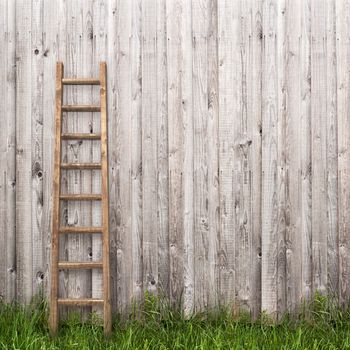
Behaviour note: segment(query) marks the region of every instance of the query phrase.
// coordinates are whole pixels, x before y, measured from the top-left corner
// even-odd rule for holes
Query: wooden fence
[[[108,73],[109,163],[112,304],[114,309],[125,313],[133,300],[140,300],[146,291],[161,293],[189,313],[225,304],[251,311],[254,316],[264,309],[273,314],[295,309],[303,298],[309,299],[316,291],[338,297],[341,304],[347,303],[350,292],[350,0],[31,0],[0,0],[0,296],[9,301],[14,298],[27,303],[33,295],[48,289],[50,248],[54,130],[55,62],[64,61],[66,77],[97,77],[99,61],[106,60]],[[101,275],[97,272],[60,272],[60,294],[73,297],[95,296],[101,292]],[[61,240],[61,259],[99,260],[101,244],[100,238],[74,235]],[[69,225],[99,225],[99,205],[74,203],[62,207],[62,221]],[[98,191],[100,174],[96,171],[72,171],[64,175],[63,187],[72,193]],[[93,161],[99,159],[98,141],[66,141],[64,152],[67,161]],[[73,132],[99,132],[99,114],[74,113],[64,117],[64,127]],[[72,103],[98,102],[98,95],[92,87],[71,87],[64,98]]]

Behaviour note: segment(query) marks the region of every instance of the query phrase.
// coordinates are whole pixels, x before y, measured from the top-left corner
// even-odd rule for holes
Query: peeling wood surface
[[[186,314],[223,304],[232,306],[234,312],[243,309],[257,316],[262,309],[278,318],[286,310],[295,311],[303,298],[308,299],[317,291],[335,296],[345,305],[349,298],[350,262],[349,258],[350,204],[349,72],[350,68],[349,0],[219,0],[133,0],[43,1],[5,0],[0,3],[0,73],[2,102],[0,106],[0,245],[4,252],[0,257],[0,298],[29,302],[34,295],[43,291],[47,296],[50,274],[55,94],[55,67],[57,61],[64,61],[65,77],[98,79],[99,61],[107,61],[107,95],[109,164],[111,295],[112,310],[126,314],[135,301],[141,301],[146,291],[168,296],[173,306],[182,308]],[[62,163],[99,163],[99,113],[75,111],[63,114],[63,131],[69,135],[62,140]],[[79,297],[101,299],[102,277],[100,271],[59,271],[59,296],[64,299]],[[98,262],[102,255],[102,245],[98,235],[74,233],[68,238],[60,234],[60,258]],[[61,202],[62,226],[102,226],[101,202]],[[62,169],[62,191],[76,193],[100,193],[100,169]],[[98,88],[91,86],[66,84],[62,103],[95,106],[100,102]],[[73,131],[82,134],[79,140],[68,137]]]

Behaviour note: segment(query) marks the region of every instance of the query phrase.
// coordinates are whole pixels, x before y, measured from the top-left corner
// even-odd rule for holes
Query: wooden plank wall
[[[98,61],[107,60],[112,307],[114,311],[127,313],[134,301],[140,301],[146,291],[164,296],[188,314],[223,304],[249,311],[255,316],[263,309],[278,318],[285,310],[294,311],[303,299],[309,299],[316,291],[334,296],[344,305],[348,303],[350,272],[350,132],[350,67],[349,0],[80,0],[73,3],[67,0],[2,0],[0,4],[0,118],[0,250],[0,298],[28,303],[33,296],[48,292],[52,199],[55,62],[64,61],[66,76],[98,77]],[[101,273],[80,272],[60,272],[60,294],[72,297],[101,296]],[[74,235],[61,240],[60,258],[98,260],[101,255],[101,243],[98,237]],[[99,204],[62,204],[62,222],[69,225],[100,225]],[[62,189],[77,192],[100,191],[99,171],[63,171]],[[99,161],[98,141],[66,141],[62,149],[67,161]],[[64,116],[63,126],[71,131],[99,132],[98,113],[72,113]],[[72,103],[97,103],[97,88],[68,87],[63,98]]]

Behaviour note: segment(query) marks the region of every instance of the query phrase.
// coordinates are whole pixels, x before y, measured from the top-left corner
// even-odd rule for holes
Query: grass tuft
[[[222,309],[187,318],[180,312],[170,308],[165,300],[151,295],[146,295],[145,302],[133,311],[128,319],[117,318],[114,322],[113,335],[108,339],[104,338],[99,315],[93,314],[89,322],[81,323],[79,314],[71,312],[65,322],[60,325],[59,336],[53,339],[49,337],[47,318],[47,304],[39,298],[35,300],[29,305],[25,307],[15,303],[7,305],[0,302],[0,349],[31,349],[35,350],[46,349],[116,349],[120,350],[133,349],[140,350],[155,349],[159,350],[172,349],[200,350],[211,349],[287,350],[302,349],[350,349],[350,310],[341,311],[331,299],[319,295],[309,304],[304,306],[299,315],[293,317],[286,315],[277,323],[272,323],[270,318],[263,314],[258,320],[252,321],[246,313],[234,317],[229,310]]]

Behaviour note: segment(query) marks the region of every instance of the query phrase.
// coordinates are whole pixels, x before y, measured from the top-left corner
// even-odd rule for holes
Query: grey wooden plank
[[[311,248],[312,240],[312,229],[311,225],[312,205],[311,168],[311,17],[310,0],[302,2],[301,21],[300,56],[301,56],[300,63],[300,124],[301,178],[300,188],[301,196],[301,214],[300,218],[301,222],[302,256],[302,270],[301,275],[302,291],[302,295],[305,300],[310,300],[312,293],[312,252]]]
[[[331,296],[337,299],[338,295],[339,263],[338,208],[338,142],[337,138],[338,134],[337,129],[337,69],[336,46],[336,0],[326,1],[326,20],[327,24],[326,41],[326,48],[327,54],[326,58],[327,86],[326,134],[327,142],[326,150],[327,174],[327,229],[327,293]]]
[[[284,15],[286,11],[286,0],[281,0],[277,2],[277,44],[276,48],[277,54],[277,77],[278,81],[277,90],[277,105],[278,109],[277,126],[277,188],[276,187],[278,208],[277,213],[277,302],[277,317],[280,318],[285,312],[287,307],[286,254],[286,189],[287,191],[286,178],[287,174],[286,169],[286,158],[285,154],[286,144],[286,120],[287,116],[286,93],[286,75],[285,66],[287,61],[286,40],[286,21]]]
[[[250,267],[252,259],[252,204],[251,197],[252,186],[251,179],[252,165],[251,161],[252,139],[249,133],[248,127],[249,123],[248,108],[248,73],[253,68],[249,64],[249,56],[251,31],[250,26],[251,20],[249,17],[251,10],[249,2],[240,1],[237,5],[237,20],[236,35],[238,40],[234,49],[235,55],[235,62],[237,62],[236,76],[237,82],[235,95],[237,96],[235,125],[234,130],[234,177],[233,175],[235,212],[234,220],[236,236],[235,249],[235,267],[237,271],[235,281],[236,309],[250,311]]]
[[[278,89],[277,40],[277,23],[278,9],[276,1],[265,0],[263,3],[263,33],[262,98],[262,278],[262,299],[261,304],[262,311],[266,311],[273,316],[277,315],[278,308],[277,283],[277,278],[278,268],[277,264],[278,254],[278,232],[279,224],[278,205],[279,177],[277,165],[278,159]]]
[[[16,177],[15,173],[16,167],[15,158],[15,115],[16,111],[15,100],[15,5],[14,1],[3,1],[0,5],[0,20],[1,36],[3,44],[0,49],[0,63],[2,68],[0,71],[0,78],[4,83],[0,88],[1,96],[4,96],[4,100],[0,107],[0,113],[3,117],[3,126],[0,132],[0,195],[1,199],[0,204],[0,244],[4,249],[3,253],[0,259],[0,291],[1,299],[9,302],[15,299],[16,291],[16,279],[15,234],[15,203]]]
[[[168,136],[169,158],[169,262],[169,298],[173,306],[178,307],[180,302],[179,295],[183,295],[183,306],[185,314],[190,314],[193,309],[194,285],[193,244],[193,189],[192,185],[193,177],[193,158],[192,153],[193,149],[192,138],[193,123],[192,118],[192,39],[191,16],[191,1],[167,1],[166,5],[167,31],[167,48],[168,104]],[[181,54],[186,51],[186,55]]]
[[[130,64],[131,60],[130,49],[132,3],[123,1],[117,1],[110,4],[109,13],[111,14],[108,32],[111,33],[108,43],[109,49],[108,61],[111,68],[107,81],[110,81],[109,90],[109,109],[110,123],[109,136],[111,148],[110,167],[112,172],[110,178],[111,193],[110,198],[111,206],[110,221],[111,241],[112,305],[122,312],[130,305],[132,282],[129,278],[132,274],[132,254],[131,219],[130,215],[131,209],[131,147],[130,149],[132,131],[130,127],[131,109],[131,81]]]
[[[31,95],[32,127],[32,182],[31,186],[32,190],[32,203],[31,207],[32,217],[32,237],[33,261],[32,263],[33,291],[34,296],[43,292],[44,270],[44,242],[42,222],[43,204],[43,123],[43,66],[44,62],[43,47],[43,17],[44,5],[43,1],[34,1],[32,7],[31,40],[31,74],[32,88]]]
[[[220,202],[220,253],[218,258],[220,272],[219,277],[220,281],[219,288],[220,303],[225,306],[233,304],[235,297],[235,237],[234,214],[233,169],[234,165],[233,151],[234,145],[233,133],[235,122],[234,115],[237,98],[235,88],[237,84],[237,79],[233,63],[235,55],[234,49],[237,45],[237,38],[233,33],[237,27],[236,4],[230,1],[218,2],[218,25],[219,39],[218,44],[219,66],[219,160]]]
[[[301,25],[301,17],[302,5],[300,1],[286,1],[285,47],[284,48],[286,61],[285,70],[286,105],[288,109],[286,113],[285,138],[285,144],[286,190],[285,194],[286,238],[286,309],[292,313],[298,310],[300,304],[301,288],[301,278],[302,264],[301,253],[302,249],[301,224],[300,218],[302,209],[300,205],[301,199],[300,185],[301,181],[301,142],[300,137],[301,133],[300,106],[301,102],[300,79],[301,74],[300,69],[301,62],[300,49]]]
[[[16,195],[16,255],[17,277],[17,299],[21,302],[29,302],[32,296],[32,283],[33,279],[32,272],[32,218],[31,214],[32,202],[32,192],[31,187],[32,183],[31,158],[32,150],[31,95],[31,59],[32,55],[31,48],[31,33],[30,35],[32,13],[31,4],[26,1],[16,1],[16,34],[17,32],[16,49],[16,125],[21,126],[16,128],[16,184],[17,188]]]
[[[262,53],[262,1],[250,0],[246,6],[246,25],[249,29],[249,35],[246,39],[247,59],[246,79],[247,99],[247,142],[251,141],[249,160],[249,169],[246,170],[246,180],[250,185],[249,200],[251,201],[250,205],[251,237],[250,239],[251,259],[248,263],[249,275],[248,289],[249,293],[249,307],[251,315],[255,318],[259,315],[261,308],[261,144],[262,140],[261,101]]]
[[[312,259],[313,292],[326,293],[327,283],[327,193],[326,189],[327,187],[327,124],[326,120],[327,114],[327,78],[326,71],[327,67],[326,54],[326,1],[322,0],[317,2],[311,2],[311,36],[313,39],[311,42],[311,79],[312,83],[311,98],[311,133],[312,181]]]
[[[67,61],[65,65],[65,77],[69,77],[92,76],[93,30],[93,25],[91,16],[92,10],[92,1],[74,3],[67,2],[67,13],[73,14],[67,17]],[[87,261],[91,260],[91,235],[82,235],[74,234],[68,236],[66,242],[67,260],[72,261]],[[68,271],[68,298],[91,297],[91,271],[73,271]],[[91,207],[92,205],[90,201],[69,201],[67,214],[68,218],[68,224],[74,226],[91,226]],[[67,171],[67,192],[70,194],[87,193],[91,193],[91,171]],[[66,158],[62,162],[78,162],[80,163],[91,162],[91,143],[88,141],[73,141],[68,143]],[[92,124],[92,112],[85,113],[75,112],[66,114],[67,132],[87,132]],[[67,93],[67,97],[63,104],[73,105],[80,104],[92,104],[91,89],[80,86],[65,87]],[[83,307],[81,311],[82,316],[86,318],[91,307]]]
[[[158,170],[157,163],[157,82],[157,40],[156,1],[148,0],[143,2],[142,11],[142,81],[142,175],[143,235],[143,281],[145,290],[151,293],[156,293],[158,286],[158,258],[156,252],[158,251],[157,198],[157,174]]]
[[[168,204],[169,206],[168,197],[169,186],[168,181],[168,118],[167,95],[167,53],[166,12],[166,0],[157,0],[157,11],[156,15],[157,19],[157,45],[156,49],[157,53],[157,70],[156,74],[157,80],[157,96],[156,100],[157,106],[157,143],[156,147],[157,151],[157,163],[158,167],[157,176],[157,189],[158,235],[158,289],[161,295],[168,297],[169,287],[169,239]]]
[[[177,289],[183,293],[182,306],[185,316],[188,317],[194,310],[195,299],[194,296],[194,276],[195,272],[194,257],[194,190],[193,186],[194,172],[194,143],[193,98],[193,35],[192,24],[193,20],[192,5],[192,1],[183,1],[181,4],[181,13],[178,13],[182,19],[180,29],[181,37],[180,44],[180,49],[184,54],[180,56],[180,67],[182,74],[181,80],[178,87],[181,92],[177,96],[177,107],[181,113],[183,133],[183,163],[178,171],[183,171],[183,185],[182,189],[183,199],[183,243],[177,242],[173,240],[170,249],[174,249],[174,242],[179,250],[182,246],[183,248],[183,271],[178,271],[177,279],[183,277],[183,290]],[[176,257],[182,259],[180,249]],[[168,83],[168,86],[171,90],[172,86]],[[181,129],[176,131],[181,133]],[[168,65],[173,64],[169,61]],[[176,256],[176,248],[174,255]],[[176,74],[176,71],[171,71]]]
[[[217,49],[218,29],[218,0],[210,0],[208,4],[208,36],[207,49],[208,69],[207,74],[208,92],[208,126],[208,138],[207,142],[208,152],[208,213],[209,253],[208,258],[210,265],[210,286],[209,307],[215,309],[218,305],[218,294],[219,272],[217,260],[219,249],[220,218],[219,213],[220,208],[219,195],[219,177],[218,170],[219,164],[218,153],[219,149],[218,144],[219,111],[218,70],[218,53]]]
[[[339,301],[342,306],[347,306],[349,298],[349,240],[350,214],[349,209],[350,195],[349,191],[350,185],[350,173],[349,169],[350,153],[350,139],[348,134],[349,126],[348,112],[350,107],[349,102],[349,93],[350,85],[347,77],[350,65],[350,57],[349,34],[348,29],[350,24],[349,17],[344,15],[350,10],[350,2],[346,0],[341,2],[336,2],[336,19],[337,37],[336,46],[337,68],[337,119],[338,123],[337,127],[338,137],[338,207],[339,233]]]
[[[93,2],[92,15],[93,29],[93,54],[92,73],[94,77],[98,76],[99,63],[102,61],[106,61],[108,52],[107,51],[108,15],[108,3],[104,0],[101,0]],[[103,298],[103,280],[102,271],[96,269],[92,271],[92,298]],[[102,261],[102,236],[96,235],[92,235],[92,260],[97,261]],[[92,204],[92,225],[95,226],[102,225],[102,204],[94,202]],[[102,173],[99,171],[92,171],[92,193],[101,193]],[[95,162],[101,162],[101,140],[92,142],[92,160]],[[101,129],[101,113],[93,113],[92,128],[93,132],[100,133]],[[92,88],[93,105],[100,105],[101,103],[98,94],[98,88]],[[91,309],[103,317],[102,308],[98,307]],[[109,67],[107,67],[107,75],[108,77]],[[107,115],[107,124],[108,122],[108,113]]]
[[[209,253],[209,229],[208,206],[208,150],[206,142],[208,135],[208,81],[207,49],[208,31],[208,1],[204,0],[192,0],[192,24],[193,46],[193,117],[194,139],[193,143],[194,147],[194,211],[194,261],[195,265],[194,286],[194,306],[196,312],[203,311],[209,306],[209,295],[212,290],[210,283],[210,263],[208,259]]]
[[[215,253],[216,233],[212,231],[217,229],[214,221],[212,223],[213,217],[212,207],[218,204],[211,201],[211,197],[215,192],[210,163],[212,155],[208,141],[211,136],[212,130],[216,122],[210,123],[211,118],[215,119],[211,109],[210,95],[215,88],[211,79],[212,68],[209,64],[209,52],[212,44],[211,35],[215,35],[212,19],[214,4],[210,1],[200,1],[194,0],[192,4],[193,57],[193,92],[194,164],[194,230],[195,290],[195,310],[198,311],[213,307],[215,303],[215,265],[214,257]]]
[[[142,151],[141,147],[142,135],[142,80],[141,57],[141,34],[142,28],[141,23],[142,15],[141,10],[142,4],[141,0],[134,0],[132,3],[132,33],[130,45],[131,45],[131,103],[131,137],[132,141],[131,156],[131,199],[132,203],[131,214],[132,256],[132,282],[131,292],[132,298],[135,303],[139,303],[143,297],[143,282],[142,249]]]

